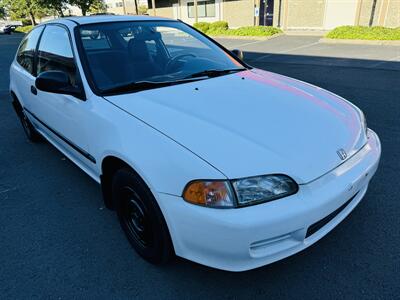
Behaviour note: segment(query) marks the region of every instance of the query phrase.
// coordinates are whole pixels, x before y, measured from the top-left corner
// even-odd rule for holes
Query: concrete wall
[[[254,0],[232,0],[230,1],[224,1],[222,4],[222,10],[223,20],[227,21],[230,27],[235,28],[233,27],[250,26],[254,25]]]
[[[361,0],[360,5],[360,14],[359,21],[355,23],[362,26],[368,26],[370,21],[373,3],[373,0]],[[375,11],[372,26],[378,26],[379,22],[380,11],[382,6],[383,0],[377,0],[375,8]]]
[[[285,24],[287,28],[322,28],[323,26],[324,20],[325,0],[284,0],[284,9],[287,9],[287,16]]]
[[[118,3],[124,2],[121,0],[106,0],[105,3],[107,6],[107,12],[109,13],[113,13],[119,15],[123,15],[124,13],[124,8],[119,6],[118,8],[116,5]],[[135,4],[134,0],[125,0],[125,14],[127,14],[131,15],[136,14]]]
[[[159,16],[163,17],[172,18],[174,17],[173,9],[172,7],[174,3],[178,3],[178,0],[155,0],[156,10],[156,15]],[[149,9],[148,12],[149,15],[153,16],[153,9]],[[151,5],[151,1],[149,1],[149,5]]]
[[[279,12],[279,2],[281,2],[281,19],[280,24],[282,28],[287,29],[307,28],[308,29],[331,29],[337,26],[348,25],[359,25],[368,26],[371,16],[373,0],[275,0],[274,5],[274,26],[278,26]],[[375,10],[372,26],[400,27],[400,0],[377,0]]]
[[[386,19],[385,26],[390,27],[400,27],[400,0],[390,0],[388,6],[388,13]]]
[[[400,0],[377,0],[375,10],[372,26],[400,27]],[[368,26],[370,21],[372,8],[373,0],[357,0],[362,2],[360,2],[360,14],[357,25]]]
[[[243,26],[250,26],[254,24],[254,0],[215,0],[215,17],[198,18],[198,22],[212,22],[222,20],[228,21],[229,26],[233,28]],[[180,4],[179,8],[173,8],[173,5],[178,3],[178,1],[170,1],[166,0],[160,1],[156,1],[156,12],[157,16],[172,18],[179,18],[186,23],[193,24],[195,20],[194,18],[189,18],[187,11],[187,2],[194,2],[191,0],[180,0],[179,3]],[[148,14],[153,16],[153,10],[149,8]]]
[[[274,8],[273,15],[274,13],[273,21],[273,25],[274,27],[278,27],[282,25],[282,17],[281,15],[281,20],[279,20],[279,4],[280,6],[279,0],[274,0]],[[283,6],[282,4],[281,2],[281,6]],[[280,21],[280,25],[279,23]]]
[[[323,29],[332,29],[339,26],[348,25],[355,25],[355,23],[357,12],[357,8],[358,8],[356,0],[325,0],[325,13],[323,25]]]
[[[367,26],[369,22],[370,19],[372,6],[373,0],[361,0],[361,3],[359,3],[360,7],[360,11],[359,16],[357,21],[356,19],[356,25],[358,25]]]
[[[359,25],[368,26],[371,14],[373,0],[275,0],[274,5],[274,26],[278,26],[279,10],[279,1],[281,1],[281,20],[280,24],[282,28],[287,29],[305,28],[312,29],[330,29],[333,27],[343,25]],[[219,20],[224,20],[228,22],[230,27],[250,26],[254,25],[254,5],[259,6],[260,0],[216,0],[216,14],[215,18],[199,18],[199,21],[204,21],[211,22]],[[374,26],[400,27],[400,0],[377,0],[373,25]],[[187,18],[187,0],[180,0],[180,7],[173,9],[173,4],[177,4],[179,0],[156,0],[157,10],[157,15],[172,18],[177,17],[191,24],[194,22],[194,18]],[[149,10],[149,14],[152,15],[152,10]]]
[[[173,13],[172,4],[171,7],[167,7],[157,8],[156,6],[156,15],[161,17],[174,18]],[[148,13],[151,16],[153,16],[153,10],[149,8]]]

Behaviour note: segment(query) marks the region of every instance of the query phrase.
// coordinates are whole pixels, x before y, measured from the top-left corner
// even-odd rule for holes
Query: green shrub
[[[139,5],[138,11],[139,15],[143,15],[148,13],[148,9],[147,5]]]
[[[30,19],[21,19],[22,25],[23,26],[27,26],[32,24]]]
[[[32,25],[29,25],[25,26],[20,26],[16,28],[15,32],[26,33],[30,31],[33,27]]]
[[[228,30],[229,26],[228,27],[228,22],[224,21],[218,21],[211,23],[209,26],[209,30]]]
[[[274,27],[268,26],[270,27],[262,26],[252,26],[242,27],[235,29],[229,29],[228,22],[224,21],[218,21],[213,23],[203,22],[198,22],[194,24],[195,28],[209,35],[220,36],[251,36],[266,37],[274,35],[283,32],[279,29]]]
[[[210,26],[210,23],[206,22],[197,22],[196,24],[195,22],[193,26],[197,29],[203,32],[204,33],[205,33],[209,30]]]
[[[245,27],[241,27],[236,29],[218,30],[212,30],[210,29],[207,33],[207,34],[211,35],[215,35],[217,36],[219,35],[224,36],[222,35],[231,36],[247,36],[266,37],[274,35],[283,32],[279,29],[274,27],[258,26],[249,26]]]
[[[336,39],[352,39],[373,40],[400,40],[400,28],[389,28],[377,26],[373,27],[359,26],[341,26],[336,28],[329,32],[326,36],[327,38]]]

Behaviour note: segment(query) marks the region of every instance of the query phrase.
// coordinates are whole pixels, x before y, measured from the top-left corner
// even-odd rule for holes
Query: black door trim
[[[25,108],[22,109],[27,112],[41,124],[63,141],[67,144],[77,152],[93,163],[95,164],[96,162],[95,158],[87,152],[75,144],[65,137],[49,126],[41,120],[33,113],[27,109]]]

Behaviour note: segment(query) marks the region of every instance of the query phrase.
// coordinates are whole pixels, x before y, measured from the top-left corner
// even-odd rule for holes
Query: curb
[[[327,30],[284,30],[284,33],[289,36],[311,36],[322,37],[326,35],[329,31]]]
[[[274,35],[265,37],[259,36],[232,36],[226,35],[218,36],[210,35],[209,37],[213,38],[214,39],[227,39],[246,40],[255,40],[264,41],[272,39],[286,34],[282,33],[279,33]]]
[[[338,39],[322,38],[318,41],[321,43],[334,44],[343,44],[364,45],[383,45],[400,46],[400,40],[370,40],[350,39]]]

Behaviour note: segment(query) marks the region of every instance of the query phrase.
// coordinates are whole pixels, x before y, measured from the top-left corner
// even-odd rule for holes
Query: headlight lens
[[[264,176],[259,176],[235,180],[231,181],[235,190],[237,197],[239,206],[244,206],[269,201],[291,195],[298,191],[298,185],[289,177],[285,175],[268,175]]]
[[[191,181],[186,187],[183,194],[183,198],[188,202],[199,205],[218,208],[225,208],[234,207],[234,198],[228,181]]]
[[[287,175],[277,175],[269,175],[252,177],[228,181],[198,180],[190,182],[185,188],[183,194],[183,199],[190,203],[209,207],[220,208],[230,208],[240,206],[246,206],[269,201],[295,194],[298,190],[298,184]]]

